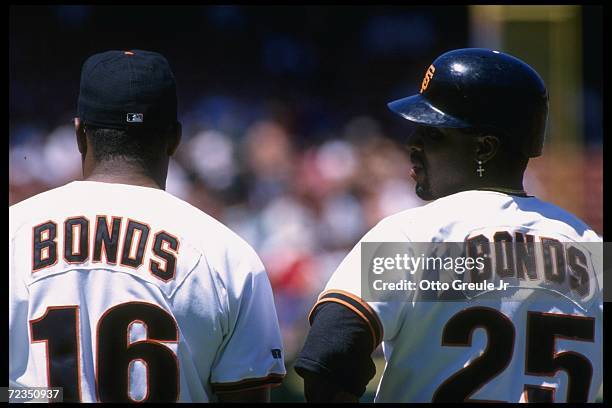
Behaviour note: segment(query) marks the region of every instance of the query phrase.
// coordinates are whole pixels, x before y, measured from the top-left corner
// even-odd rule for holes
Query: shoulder
[[[572,213],[554,204],[533,197],[532,199],[519,206],[524,211],[533,211],[539,213],[541,216],[554,223],[560,228],[564,230],[565,234],[571,237],[575,236],[579,237],[581,241],[587,241],[598,242],[603,240],[590,226],[581,219]]]
[[[456,217],[458,212],[465,210],[469,207],[473,207],[474,200],[482,200],[482,196],[477,196],[477,193],[473,191],[464,191],[436,199],[421,206],[404,210],[389,216],[381,221],[381,226],[389,226],[398,225],[406,223],[413,224],[426,224],[431,225],[433,216],[438,223],[444,222],[445,218],[451,218]]]
[[[9,206],[9,230],[11,235],[15,234],[21,227],[34,217],[33,216],[43,211],[47,212],[62,203],[56,198],[71,185],[67,184],[38,194]]]
[[[9,212],[15,214],[25,211],[40,204],[41,201],[45,201],[56,196],[70,186],[70,183],[40,193],[9,206]]]
[[[379,221],[362,239],[368,241],[393,242],[399,242],[421,240],[426,239],[425,235],[438,224],[443,213],[439,211],[439,205],[438,200],[419,207],[410,208],[388,216]]]
[[[203,211],[187,202],[166,192],[168,199],[174,203],[174,210],[179,212],[178,216],[184,219],[186,226],[196,238],[197,241],[208,246],[215,247],[228,251],[235,250],[235,252],[247,255],[251,255],[255,253],[250,245],[241,237],[220,221]]]

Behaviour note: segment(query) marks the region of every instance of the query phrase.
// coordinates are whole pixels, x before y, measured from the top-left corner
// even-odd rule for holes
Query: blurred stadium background
[[[274,401],[303,401],[300,378],[292,371],[292,360],[301,347],[308,325],[305,316],[331,273],[358,239],[384,216],[425,203],[415,197],[412,181],[408,176],[409,161],[401,146],[407,125],[386,110],[387,101],[417,92],[424,71],[435,57],[448,49],[478,46],[501,49],[525,60],[541,73],[549,88],[551,103],[549,131],[544,156],[530,161],[525,184],[530,193],[570,210],[602,234],[602,6],[499,6],[420,6],[335,6],[181,6],[11,6],[9,21],[9,205],[81,177],[80,161],[71,121],[75,114],[81,64],[90,54],[111,49],[145,49],[159,51],[168,58],[178,80],[179,114],[184,127],[183,142],[170,166],[168,190],[230,226],[257,250],[267,268],[273,287],[285,343],[288,379],[272,392]],[[377,380],[373,380],[363,401],[372,400]],[[378,377],[384,365],[377,351]]]

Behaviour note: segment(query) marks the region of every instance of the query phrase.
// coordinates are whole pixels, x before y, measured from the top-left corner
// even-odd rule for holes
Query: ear
[[[83,157],[87,154],[87,139],[84,125],[77,116],[74,119],[75,130],[78,149],[80,153],[81,153]]]
[[[497,154],[500,144],[498,137],[489,134],[485,134],[476,137],[476,159],[485,163],[493,158]]]
[[[174,154],[180,143],[182,135],[182,125],[181,123],[177,121],[176,127],[170,136],[167,147],[167,152],[168,156],[172,156]]]

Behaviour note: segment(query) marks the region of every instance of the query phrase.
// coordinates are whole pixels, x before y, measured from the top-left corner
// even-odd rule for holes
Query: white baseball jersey
[[[514,196],[492,191],[472,190],[450,195],[418,208],[407,210],[384,219],[363,237],[332,275],[318,302],[332,301],[345,304],[367,321],[375,338],[380,331],[386,364],[375,398],[375,402],[415,402],[479,400],[517,402],[583,400],[594,401],[602,383],[602,304],[601,257],[588,245],[601,246],[601,238],[580,220],[562,209],[533,197]],[[585,274],[579,280],[569,272],[543,272],[541,261],[528,278],[521,277],[530,288],[520,289],[520,300],[474,297],[463,302],[402,301],[366,302],[361,297],[361,242],[463,242],[476,236],[491,243],[500,236],[519,241],[594,243],[599,244],[575,245],[590,258],[580,258]],[[551,288],[550,279],[560,280],[555,285],[570,288],[565,293],[583,292],[584,297],[562,295]],[[569,254],[560,255],[569,263]]]
[[[162,190],[136,186],[85,181],[76,181],[11,206],[9,212],[9,378],[12,384],[31,387],[46,386],[63,387],[64,400],[83,401],[216,401],[216,393],[279,384],[285,374],[280,333],[270,283],[260,259],[248,244],[215,219]]]

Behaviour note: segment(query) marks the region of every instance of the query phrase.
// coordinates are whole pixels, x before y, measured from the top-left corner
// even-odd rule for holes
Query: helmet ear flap
[[[534,132],[534,137],[531,138],[527,137],[523,138],[524,145],[523,152],[529,158],[541,156],[544,144],[548,136],[549,128],[548,120],[549,110],[549,105],[548,96],[547,94],[544,110],[544,114],[545,119],[540,123],[541,129]]]

